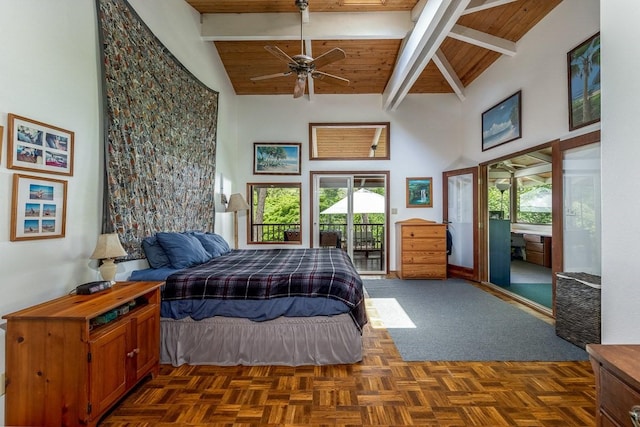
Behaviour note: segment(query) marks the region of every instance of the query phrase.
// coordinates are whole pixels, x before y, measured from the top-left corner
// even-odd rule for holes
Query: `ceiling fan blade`
[[[306,78],[306,74],[302,74],[304,75],[299,75],[297,79],[296,78],[296,83],[294,87],[294,93],[293,97],[295,98],[299,98],[303,96],[305,92]]]
[[[311,76],[315,79],[321,80],[336,85],[344,86],[348,86],[350,82],[349,80],[344,78],[326,73],[319,71],[313,71]]]
[[[279,48],[276,46],[268,45],[264,47],[264,48],[273,55],[284,62],[289,63],[295,64],[296,63],[292,58]]]
[[[316,68],[320,68],[333,62],[346,58],[346,54],[341,48],[335,48],[328,51],[314,59],[313,63]]]
[[[249,78],[251,79],[249,80],[256,81],[268,79],[274,78],[287,76],[291,75],[292,71],[287,71],[289,72],[284,72],[266,75]]]

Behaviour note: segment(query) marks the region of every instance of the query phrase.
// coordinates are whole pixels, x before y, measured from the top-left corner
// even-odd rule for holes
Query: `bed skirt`
[[[224,366],[243,365],[284,365],[288,366],[346,364],[362,361],[362,336],[349,314],[341,314],[336,316],[296,317],[280,317],[271,321],[257,322],[240,318],[216,317],[195,321],[189,318],[179,320],[160,318],[161,346],[160,363],[178,366],[183,364],[198,365],[220,365]]]

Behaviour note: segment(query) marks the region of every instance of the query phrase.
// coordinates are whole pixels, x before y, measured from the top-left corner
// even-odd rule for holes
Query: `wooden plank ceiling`
[[[503,54],[517,55],[517,42],[563,0],[453,0],[458,10],[440,8],[436,14],[449,16],[450,22],[442,22],[434,31],[416,39],[428,48],[424,63],[402,69],[397,60],[407,57],[402,45],[414,46],[411,33],[421,31],[422,14],[427,14],[443,0],[378,0],[376,4],[366,0],[309,0],[308,15],[304,15],[303,34],[313,23],[330,21],[335,17],[335,33],[337,38],[332,38],[324,25],[322,39],[310,39],[305,35],[305,54],[315,57],[335,47],[345,50],[346,58],[322,67],[321,71],[348,79],[351,84],[343,87],[313,78],[311,87],[306,87],[310,97],[316,94],[378,94],[389,95],[391,105],[394,91],[409,93],[455,93],[464,100],[464,90]],[[288,71],[287,64],[264,49],[265,44],[277,46],[290,56],[299,54],[303,45],[300,39],[300,13],[293,0],[185,0],[203,16],[203,38],[214,43],[237,95],[259,95],[292,94],[296,75],[253,81],[251,77],[279,73]],[[299,23],[286,30],[294,36],[286,40],[276,37],[269,39],[269,29],[259,34],[261,22],[278,22],[275,15],[294,14]],[[237,19],[251,16],[242,29],[233,34],[215,34],[216,29],[205,28],[206,19]],[[401,37],[394,34],[385,35],[379,20],[398,16],[408,22],[408,31]],[[378,23],[369,36],[363,31],[360,19],[369,19]],[[394,87],[395,72],[402,81],[408,81]],[[344,22],[354,22],[352,30]],[[340,37],[351,32],[353,37]]]

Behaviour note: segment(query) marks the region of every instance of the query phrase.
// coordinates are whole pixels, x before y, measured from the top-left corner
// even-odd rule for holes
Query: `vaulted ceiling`
[[[315,58],[337,46],[345,51],[347,57],[322,67],[321,71],[348,79],[349,86],[334,85],[318,79],[307,79],[306,96],[310,98],[320,94],[382,94],[383,108],[394,110],[408,93],[455,93],[463,101],[465,89],[502,55],[517,55],[519,40],[563,0],[309,0],[307,9],[301,13],[293,0],[185,0],[201,14],[201,37],[214,43],[237,95],[257,95],[292,94],[296,79],[295,75],[255,81],[252,77],[287,72],[287,64],[265,49],[266,45],[276,46],[290,56],[298,55],[304,47],[304,54]]]

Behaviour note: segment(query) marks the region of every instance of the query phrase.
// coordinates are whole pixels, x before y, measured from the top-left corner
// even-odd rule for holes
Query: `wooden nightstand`
[[[637,408],[640,404],[640,367],[637,362],[640,358],[640,345],[611,345],[589,344],[585,347],[589,355],[594,372],[596,387],[596,425],[610,427],[632,426],[631,411],[637,412]]]
[[[5,408],[7,425],[43,426],[54,425],[75,426],[84,425],[95,426],[103,414],[131,389],[135,384],[148,375],[156,376],[159,369],[159,337],[160,287],[164,282],[121,282],[106,291],[91,295],[68,295],[4,316],[7,321],[6,344],[6,387]]]

